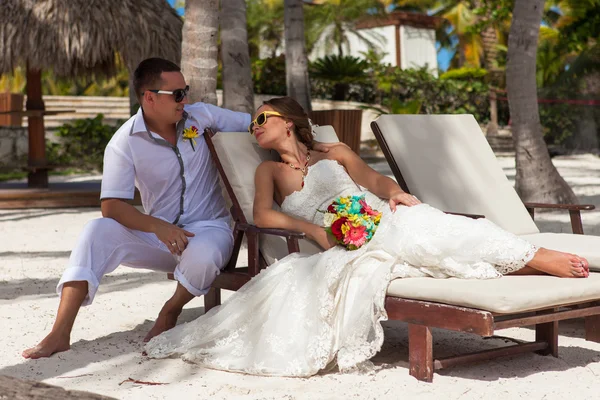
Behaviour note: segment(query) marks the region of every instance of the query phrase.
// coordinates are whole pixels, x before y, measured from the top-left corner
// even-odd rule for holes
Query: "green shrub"
[[[481,68],[477,68],[463,67],[461,68],[448,70],[440,76],[440,79],[446,79],[469,80],[475,79],[480,80],[484,79],[488,74],[488,70]]]
[[[310,67],[310,77],[318,83],[323,83],[325,87],[330,87],[331,89],[328,97],[332,99],[341,101],[348,100],[348,95],[350,91],[350,85],[355,84],[360,84],[366,81],[368,77],[366,72],[369,66],[368,62],[357,57],[336,55],[330,55],[318,59],[313,62]]]
[[[579,104],[570,104],[562,102],[551,103],[543,102],[539,104],[540,120],[543,127],[544,134],[544,138],[547,144],[564,145],[578,130],[582,121],[587,118],[593,118],[600,127],[600,108],[591,106]],[[581,96],[580,86],[583,82],[566,82],[560,85],[555,85],[554,87],[541,90],[537,97],[541,99],[573,99],[584,100],[585,98],[594,99],[593,95]]]
[[[48,161],[52,164],[63,167],[73,167],[84,170],[94,170],[101,171],[102,167],[104,150],[117,128],[114,126],[103,123],[103,114],[98,114],[95,118],[81,119],[75,120],[71,123],[65,124],[58,128],[56,134],[61,140],[57,143],[47,142],[46,148]],[[120,120],[117,126],[121,124]]]
[[[252,61],[252,77],[254,85],[254,93],[259,94],[267,94],[279,96],[285,96],[287,92],[285,64],[285,57],[282,55],[264,59],[256,59]]]
[[[430,74],[426,68],[405,70],[395,67],[388,67],[383,70],[377,71],[374,76],[376,80],[377,98],[376,103],[385,104],[396,98],[401,103],[409,103],[415,101],[422,103],[421,112],[427,114],[453,114],[466,113],[473,114],[480,123],[489,120],[489,85],[482,80],[478,79],[461,80],[457,79],[439,79]]]

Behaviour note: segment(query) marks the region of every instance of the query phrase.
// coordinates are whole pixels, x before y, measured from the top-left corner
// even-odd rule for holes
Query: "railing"
[[[54,115],[48,115],[44,117],[44,125],[47,130],[52,130],[75,119],[86,118],[92,118],[99,114],[104,114],[104,123],[115,123],[119,120],[124,120],[130,118],[129,107],[129,97],[73,96],[43,96],[45,107],[47,111],[57,111],[74,110],[74,112],[67,112]],[[27,126],[27,118],[23,118],[22,126]]]

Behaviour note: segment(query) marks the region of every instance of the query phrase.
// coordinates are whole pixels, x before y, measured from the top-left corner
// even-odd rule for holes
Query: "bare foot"
[[[572,254],[560,252],[543,248],[540,248],[536,253],[533,259],[528,264],[528,266],[551,275],[567,278],[586,278],[589,274],[589,267],[587,261],[585,259]]]
[[[63,335],[50,332],[37,346],[27,349],[22,352],[22,356],[27,359],[36,359],[46,357],[50,357],[52,354],[65,351],[70,349],[70,337],[67,335]]]
[[[163,332],[175,327],[178,317],[181,312],[181,309],[177,310],[165,310],[166,304],[161,311],[154,325],[143,340],[144,342],[148,342],[154,337],[162,333]]]

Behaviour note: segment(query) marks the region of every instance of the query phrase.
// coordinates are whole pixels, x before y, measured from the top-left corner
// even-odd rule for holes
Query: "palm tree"
[[[250,113],[254,110],[253,87],[247,35],[246,12],[246,5],[245,0],[221,0],[221,54],[223,66],[223,106],[228,109]]]
[[[284,0],[285,44],[287,94],[299,102],[302,107],[308,112],[312,110],[310,96],[310,87],[308,71],[308,63],[305,45],[303,0]]]
[[[552,163],[543,137],[537,100],[536,73],[536,57],[539,32],[545,0],[515,0],[508,44],[507,85],[510,113],[513,123],[512,128],[516,151],[516,189],[524,202],[567,203],[578,203],[572,190],[558,172]]]
[[[356,24],[367,15],[374,15],[378,13],[383,13],[386,1],[376,0],[315,0],[311,3],[315,5],[307,12],[307,20],[310,21],[309,25],[308,36],[310,39],[310,48],[318,40],[323,41],[328,55],[334,47],[340,56],[344,56],[344,50],[349,48],[350,34],[354,35],[357,39],[365,44],[370,48],[376,47],[377,43],[382,42],[382,37],[375,35],[366,35],[356,28]]]
[[[217,105],[216,91],[218,63],[217,58],[218,54],[217,45],[219,22],[219,0],[185,0],[185,19],[183,29],[181,68],[191,89],[189,97],[190,102],[200,101]]]
[[[270,58],[276,57],[278,50],[283,49],[284,25],[284,10],[283,1],[279,0],[247,0],[247,23],[248,39],[251,58],[257,58],[261,56],[261,50],[270,50]]]

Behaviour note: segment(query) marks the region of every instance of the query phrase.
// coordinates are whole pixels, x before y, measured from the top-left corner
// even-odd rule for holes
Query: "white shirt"
[[[144,121],[141,109],[117,130],[105,149],[101,194],[101,198],[133,199],[136,186],[140,192],[144,210],[150,215],[181,226],[200,221],[228,220],[229,216],[221,191],[217,169],[212,162],[209,150],[203,135],[204,129],[209,127],[215,131],[245,131],[251,119],[249,114],[231,111],[205,103],[195,103],[184,107],[184,116],[177,126],[177,146],[172,146],[157,134],[149,131]],[[195,125],[199,134],[193,149],[189,139],[183,139],[182,130]]]

